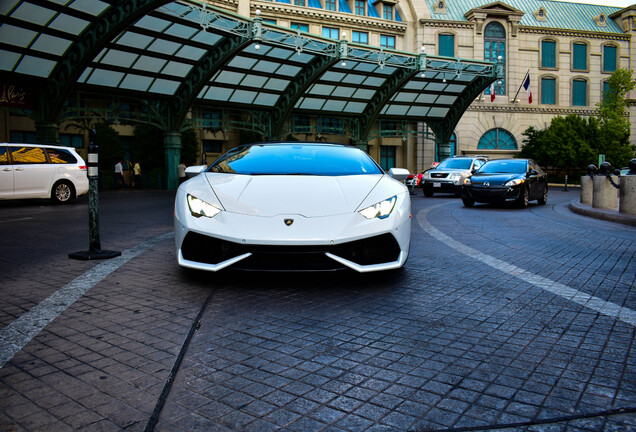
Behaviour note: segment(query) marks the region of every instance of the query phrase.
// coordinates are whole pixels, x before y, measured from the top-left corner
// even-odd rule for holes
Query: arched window
[[[517,150],[517,143],[513,135],[505,129],[499,128],[495,128],[486,132],[480,139],[478,145],[477,149],[511,150]]]
[[[486,27],[484,33],[484,59],[487,61],[500,62],[503,66],[503,77],[496,82],[495,89],[497,95],[502,95],[506,94],[505,89],[506,63],[506,36],[504,26],[497,22],[491,22]],[[485,93],[490,95],[490,90],[486,89]]]

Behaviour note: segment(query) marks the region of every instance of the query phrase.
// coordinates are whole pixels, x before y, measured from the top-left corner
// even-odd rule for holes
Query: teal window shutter
[[[603,99],[605,98],[607,94],[610,90],[609,82],[604,80],[602,89],[603,91],[602,97]]]
[[[438,51],[439,49],[439,55],[443,56],[454,57],[455,55],[454,51],[455,45],[455,36],[447,34],[440,34],[438,38],[439,42],[439,46]]]
[[[541,67],[548,68],[556,68],[556,43],[553,41],[542,41],[541,45]]]
[[[586,99],[587,91],[587,81],[578,79],[573,81],[572,94],[572,105],[577,106],[587,106],[587,97]]]
[[[587,45],[579,43],[575,43],[573,46],[573,60],[572,64],[573,69],[578,70],[587,70]]]
[[[617,50],[616,46],[603,46],[603,72],[613,72],[616,70],[617,60]]]
[[[556,80],[553,78],[541,78],[541,104],[556,104]]]

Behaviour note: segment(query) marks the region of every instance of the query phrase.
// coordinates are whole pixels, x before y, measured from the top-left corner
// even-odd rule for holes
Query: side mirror
[[[206,165],[201,165],[197,166],[191,166],[186,168],[185,173],[187,178],[191,178],[194,177],[202,172],[206,169]]]
[[[397,180],[402,182],[407,179],[410,174],[408,170],[403,168],[391,168],[389,171],[389,176]]]
[[[532,176],[537,176],[539,174],[537,170],[533,169],[531,171],[530,169],[529,175]]]

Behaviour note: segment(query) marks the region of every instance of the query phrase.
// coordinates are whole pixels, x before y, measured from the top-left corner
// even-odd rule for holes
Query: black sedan
[[[500,203],[511,202],[515,203],[520,207],[527,207],[529,201],[535,200],[542,205],[547,202],[548,188],[546,175],[532,159],[498,159],[489,161],[482,166],[479,170],[465,180],[462,189],[462,200],[465,207],[472,207],[475,202],[484,203]]]

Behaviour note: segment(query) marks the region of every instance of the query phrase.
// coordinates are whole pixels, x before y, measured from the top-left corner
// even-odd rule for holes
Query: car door
[[[47,162],[46,155],[43,148],[34,146],[27,146],[11,145],[9,147],[13,161],[14,175],[14,198],[45,198],[50,196],[51,181],[54,174],[54,166]]]
[[[538,198],[541,194],[543,188],[542,177],[542,172],[531,159],[528,162],[528,175],[529,191],[530,199],[534,199]]]
[[[7,147],[3,145],[4,146],[0,146],[0,199],[9,199],[13,198],[13,186],[14,180],[13,167],[10,161],[9,157],[9,153]]]

